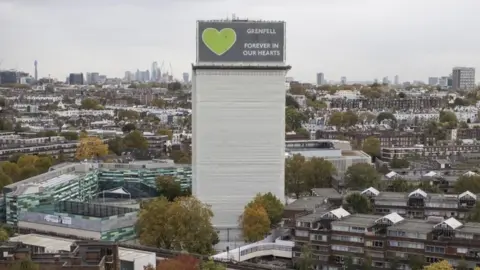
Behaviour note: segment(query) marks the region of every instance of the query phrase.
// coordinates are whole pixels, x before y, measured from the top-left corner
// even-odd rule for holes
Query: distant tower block
[[[38,63],[36,59],[34,62],[34,66],[35,70],[34,73],[35,81],[38,81]]]

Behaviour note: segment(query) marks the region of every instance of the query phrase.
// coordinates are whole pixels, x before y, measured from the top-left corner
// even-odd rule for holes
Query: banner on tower
[[[197,21],[197,63],[213,63],[218,62],[227,63],[252,63],[256,62],[269,63],[285,63],[285,22],[247,21],[241,20],[237,21]]]

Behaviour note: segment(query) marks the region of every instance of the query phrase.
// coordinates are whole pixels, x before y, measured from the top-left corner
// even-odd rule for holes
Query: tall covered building
[[[83,85],[84,83],[84,78],[83,73],[70,73],[69,77],[69,81],[68,79],[70,85]]]
[[[325,82],[324,73],[317,73],[316,78],[316,84],[319,85],[323,85]]]
[[[475,68],[471,67],[455,67],[453,68],[452,77],[452,89],[455,90],[471,90],[475,88]]]
[[[192,144],[193,172],[192,191],[195,196],[205,203],[211,205],[214,215],[212,222],[219,232],[220,243],[217,248],[224,249],[228,246],[232,248],[242,242],[238,220],[246,204],[254,198],[256,194],[271,192],[284,202],[285,126],[285,84],[286,74],[290,67],[285,64],[285,22],[234,21],[198,21],[197,26],[197,60],[193,68],[192,82],[193,118],[193,135]],[[217,39],[223,36],[227,41]]]

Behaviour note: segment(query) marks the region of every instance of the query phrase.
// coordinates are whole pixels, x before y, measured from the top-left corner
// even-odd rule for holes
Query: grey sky
[[[348,80],[370,80],[398,74],[401,80],[419,79],[426,81],[428,76],[441,76],[450,74],[452,66],[471,66],[476,67],[480,65],[480,36],[477,31],[480,24],[480,0],[474,0],[296,0],[94,0],[0,0],[0,59],[4,59],[1,68],[17,68],[33,73],[33,61],[38,59],[40,76],[52,76],[63,80],[69,72],[79,72],[96,71],[109,76],[123,77],[124,71],[149,68],[154,60],[172,64],[174,76],[180,78],[182,72],[190,71],[190,64],[195,60],[195,20],[200,19],[219,19],[231,14],[252,19],[283,20],[287,21],[287,62],[294,67],[289,75],[299,80],[315,82],[315,72],[324,72],[327,79],[339,80],[341,76],[347,76]]]

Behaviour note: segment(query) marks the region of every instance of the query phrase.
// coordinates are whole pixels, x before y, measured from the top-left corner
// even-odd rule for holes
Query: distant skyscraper
[[[428,85],[433,86],[435,86],[439,84],[439,78],[437,77],[429,77],[428,80]]]
[[[38,63],[36,59],[34,62],[34,70],[35,68],[34,73],[35,82],[36,81],[38,81]]]
[[[153,62],[151,68],[151,81],[158,81],[160,77],[160,74],[156,73],[158,72],[158,64],[157,62]]]
[[[385,76],[382,80],[382,83],[385,84],[389,85],[387,84],[391,83],[389,81],[388,75],[386,78]]]
[[[83,73],[71,73],[69,76],[69,84],[72,85],[83,85],[84,83],[84,78]]]
[[[347,84],[347,77],[343,76],[341,78],[341,84],[343,85]]]
[[[470,90],[475,88],[475,68],[469,67],[455,67],[453,68],[452,77],[452,86],[453,90]]]
[[[189,81],[189,73],[185,72],[184,71],[183,76],[184,83],[188,83]]]
[[[316,82],[317,85],[323,85],[325,82],[324,73],[317,73]]]
[[[395,85],[399,85],[400,84],[399,77],[398,75],[395,75],[394,79],[394,83]]]

